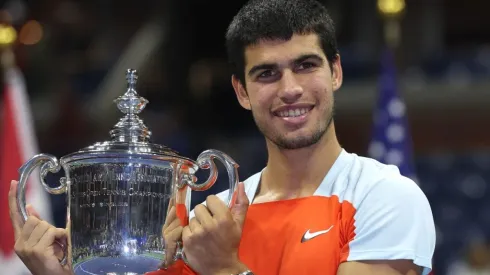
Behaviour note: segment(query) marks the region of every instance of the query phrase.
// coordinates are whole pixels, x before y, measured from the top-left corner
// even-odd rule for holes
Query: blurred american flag
[[[381,62],[381,72],[379,85],[380,87],[377,101],[374,112],[374,120],[372,132],[372,139],[369,146],[368,153],[369,156],[385,164],[392,164],[398,166],[402,175],[412,178],[416,181],[416,175],[413,163],[411,134],[409,129],[406,114],[406,105],[402,98],[398,93],[396,77],[396,67],[392,50],[384,50]]]

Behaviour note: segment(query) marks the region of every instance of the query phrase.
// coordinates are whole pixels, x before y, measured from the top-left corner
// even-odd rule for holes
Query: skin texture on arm
[[[381,260],[377,261],[368,261],[346,262],[340,265],[338,270],[337,275],[356,275],[358,274],[369,275],[418,275],[422,274],[422,268],[416,265],[410,260]]]

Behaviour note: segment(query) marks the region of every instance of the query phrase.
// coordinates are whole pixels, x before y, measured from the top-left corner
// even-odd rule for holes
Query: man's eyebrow
[[[304,54],[294,60],[293,62],[294,64],[298,64],[304,62],[305,60],[312,59],[317,60],[315,61],[323,63],[323,59],[317,54]]]

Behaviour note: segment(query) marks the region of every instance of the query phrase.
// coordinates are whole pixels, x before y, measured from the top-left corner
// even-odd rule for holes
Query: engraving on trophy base
[[[70,213],[72,222],[71,231],[71,237],[73,249],[73,263],[75,274],[118,274],[143,274],[149,271],[156,270],[163,257],[163,240],[161,231],[165,220],[170,197],[172,193],[171,186],[173,171],[171,167],[157,167],[153,165],[124,163],[99,163],[72,167],[70,174]]]

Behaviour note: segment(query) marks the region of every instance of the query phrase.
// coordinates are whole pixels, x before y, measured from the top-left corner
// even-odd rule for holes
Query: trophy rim
[[[175,151],[163,145],[143,142],[134,142],[130,143],[120,142],[99,142],[75,152],[66,155],[61,158],[61,164],[67,164],[84,160],[108,158],[112,158],[120,160],[127,159],[128,161],[133,160],[143,159],[157,161],[177,163],[181,163],[194,172],[198,170],[197,162],[192,159],[180,155]]]

